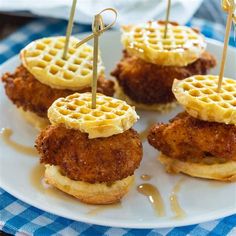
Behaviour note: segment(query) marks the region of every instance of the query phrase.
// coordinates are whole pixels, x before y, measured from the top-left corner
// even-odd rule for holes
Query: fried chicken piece
[[[5,73],[2,78],[2,80],[5,85],[5,90],[7,95],[12,102],[18,107],[22,107],[25,111],[29,110],[35,113],[41,117],[47,117],[47,110],[55,100],[61,97],[65,97],[76,92],[86,92],[91,91],[91,88],[87,88],[77,91],[65,90],[55,89],[41,83],[29,72],[21,64],[14,73]],[[102,77],[98,77],[98,86],[97,91],[106,95],[111,96],[114,94],[114,82],[106,80]]]
[[[200,161],[207,157],[215,157],[224,159],[229,160],[236,160],[236,126],[220,123],[203,121],[192,117],[185,112],[178,115],[168,124],[163,124],[159,123],[153,126],[150,131],[148,136],[148,140],[151,145],[169,157],[179,159],[184,161],[196,159]]]
[[[201,58],[189,65],[184,67],[166,66],[162,66],[149,63],[135,56],[131,56],[124,50],[124,55],[122,59],[119,63],[116,68],[111,74],[117,78],[119,84],[123,89],[126,95],[136,102],[147,104],[169,103],[175,100],[175,98],[171,90],[174,79],[182,79],[198,74],[206,74],[208,69],[215,67],[216,61],[214,57],[210,54],[206,52],[202,54]]]
[[[137,132],[132,129],[127,130],[123,133],[104,138],[88,139],[88,135],[86,133],[82,133],[78,130],[68,129],[62,126],[50,126],[41,133],[36,141],[36,147],[41,157],[41,163],[56,165],[60,166],[62,173],[73,180],[78,180],[91,183],[100,182],[105,182],[110,183],[127,177],[133,174],[135,169],[139,168],[142,156],[142,145]]]

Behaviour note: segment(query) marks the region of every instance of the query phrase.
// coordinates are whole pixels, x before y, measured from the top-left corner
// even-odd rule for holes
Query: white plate
[[[181,175],[174,176],[166,174],[163,168],[156,159],[158,153],[146,141],[144,144],[144,154],[141,166],[136,173],[136,184],[123,200],[120,207],[112,208],[107,208],[96,213],[98,214],[88,214],[92,209],[96,209],[96,206],[90,206],[83,204],[76,200],[63,194],[58,193],[63,198],[58,198],[52,195],[48,195],[38,191],[30,182],[30,176],[34,167],[38,164],[38,158],[27,156],[16,152],[4,143],[0,137],[0,186],[13,195],[29,204],[46,211],[68,218],[79,221],[95,224],[119,227],[146,228],[156,228],[181,226],[203,222],[230,215],[236,213],[236,185],[232,183],[217,183],[219,182],[196,179]],[[9,127],[13,129],[15,133],[13,138],[20,143],[33,146],[37,131],[29,125],[28,125],[5,95],[2,84],[0,87],[0,128]],[[166,217],[157,217],[146,197],[137,193],[136,186],[143,182],[140,178],[140,174],[148,174],[154,176],[149,182],[157,186],[164,200],[166,211]],[[108,71],[111,71],[121,56],[120,36],[118,32],[108,32],[103,35],[100,43],[104,62]],[[187,214],[185,218],[179,220],[174,218],[170,206],[169,197],[173,187],[181,177],[186,179],[178,195],[180,204]],[[141,118],[135,127],[138,131],[142,131],[146,126],[149,121],[161,121],[166,122],[181,110],[179,107],[164,115],[152,112],[138,112]],[[236,50],[229,47],[228,56],[229,59],[226,68],[225,75],[231,77],[235,77],[236,73],[236,68],[235,64],[236,58]],[[208,40],[208,50],[216,56],[219,62],[220,59],[222,44],[212,40]],[[8,71],[13,71],[19,63],[18,57],[14,57],[1,66],[1,73]],[[217,73],[218,69],[212,73]]]

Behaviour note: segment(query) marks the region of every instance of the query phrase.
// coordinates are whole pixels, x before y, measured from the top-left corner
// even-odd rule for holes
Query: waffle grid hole
[[[218,102],[222,100],[221,99],[219,96],[215,95],[212,95],[208,97],[214,102]]]
[[[232,101],[230,104],[235,107],[236,105],[236,101]]]
[[[67,104],[67,109],[74,111],[75,111],[77,107],[75,105],[71,104]]]
[[[76,51],[75,49],[71,48],[68,49],[69,54],[73,55]]]
[[[42,69],[46,68],[47,65],[46,62],[42,61],[40,61],[37,63],[37,67],[41,68]]]
[[[120,105],[117,103],[116,103],[111,102],[107,105],[112,108],[116,108]]]
[[[86,103],[83,101],[79,100],[75,99],[77,100],[74,100],[74,105],[78,106],[82,106]]]
[[[110,108],[104,105],[101,106],[101,111],[106,112],[111,112],[112,110],[112,108]]]
[[[235,99],[230,95],[228,94],[224,95],[221,95],[222,99],[228,101]]]
[[[156,38],[156,35],[153,33],[149,33],[147,36],[150,38]],[[142,38],[142,35],[141,36]]]
[[[61,107],[65,104],[61,102],[57,102],[56,105],[57,107]]]
[[[63,75],[64,79],[69,80],[73,79],[74,75],[73,77],[73,74],[66,71],[65,71]]]
[[[99,117],[103,116],[103,112],[99,111],[96,111],[92,112],[92,115],[96,117]]]
[[[203,97],[199,99],[203,102],[208,103],[210,102],[210,99],[207,97]]]
[[[226,103],[221,103],[220,106],[226,109],[230,107],[230,105]]]
[[[61,60],[57,60],[55,64],[60,67],[64,67],[65,63],[65,62]]]
[[[86,115],[85,114],[84,119],[88,121],[92,121],[96,120],[96,118],[90,115]]]
[[[37,43],[36,45],[36,49],[40,50],[44,50],[46,46],[45,45],[41,43]]]
[[[107,114],[105,115],[106,119],[115,119],[117,116],[114,114]]]
[[[228,87],[224,87],[224,91],[225,90],[228,92],[232,92],[236,90],[232,87],[230,86],[226,86]]]
[[[52,56],[48,55],[50,54],[45,54],[47,55],[44,55],[42,59],[45,61],[49,62],[53,59]]]
[[[79,57],[83,59],[85,59],[88,55],[88,54],[84,52],[80,52]]]
[[[69,65],[68,68],[68,70],[74,73],[78,70],[78,66],[73,65]]]
[[[68,110],[64,109],[60,109],[59,112],[60,113],[63,115],[69,115],[70,113]]]
[[[126,113],[123,111],[116,111],[115,114],[119,116],[122,116]]]
[[[190,90],[189,93],[191,96],[195,97],[199,97],[201,95],[200,91],[196,90],[192,89],[194,90]]]
[[[55,56],[57,54],[57,50],[53,49],[50,49],[49,52],[50,55]]]
[[[73,113],[75,114],[71,114],[69,117],[73,119],[77,119],[81,118],[81,115],[79,114]]]
[[[214,87],[214,84],[210,82],[206,82],[205,85],[209,87]]]
[[[203,84],[200,83],[200,82],[196,82],[192,84],[195,88],[203,88],[204,87]]]
[[[81,59],[77,59],[77,57],[74,61],[74,64],[79,65],[81,65],[82,61]]]
[[[62,49],[63,48],[63,44],[58,42],[55,44],[55,48],[58,49]]]
[[[38,51],[31,51],[27,53],[27,56],[32,57],[38,57],[40,55],[40,51],[36,50]]]
[[[86,68],[90,70],[94,69],[93,68],[93,67],[90,63],[86,63],[85,65],[84,63],[84,68]]]
[[[206,95],[210,95],[213,94],[212,90],[208,89],[202,89],[201,92]]]
[[[89,114],[91,111],[91,109],[84,107],[80,109],[80,113],[85,114]]]
[[[58,67],[54,66],[52,66],[49,71],[52,75],[54,75],[58,73],[59,69]]]
[[[185,91],[189,91],[191,88],[191,86],[190,85],[185,83],[184,85],[183,83],[183,88]]]
[[[50,39],[46,39],[48,38],[44,39],[43,38],[43,43],[48,44],[49,44],[53,41]]]
[[[127,105],[123,105],[121,109],[125,111],[128,111],[129,107]]]

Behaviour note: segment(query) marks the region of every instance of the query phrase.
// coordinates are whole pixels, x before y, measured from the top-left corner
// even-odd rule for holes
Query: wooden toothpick
[[[96,16],[95,14],[92,30],[94,35],[94,39],[93,56],[93,73],[92,90],[92,109],[95,109],[96,107],[96,100],[97,82],[97,71],[98,55],[98,51],[99,43],[98,41],[100,33],[99,31],[101,28],[102,30],[104,26],[103,25],[101,15],[97,14]]]
[[[92,31],[93,33],[85,38],[75,45],[75,48],[78,48],[80,46],[93,38],[94,40],[93,59],[93,71],[92,90],[92,109],[95,109],[96,107],[96,102],[97,82],[97,72],[98,56],[99,40],[99,36],[104,32],[109,29],[115,24],[117,17],[117,13],[115,9],[111,8],[106,8],[99,13],[94,16],[94,19],[92,27]],[[113,11],[111,12],[115,13],[115,18],[113,22],[105,27],[104,24],[102,16],[102,13],[106,11]]]
[[[66,34],[66,38],[63,54],[63,59],[66,60],[67,56],[68,47],[73,26],[74,16],[76,8],[77,0],[73,0],[72,6],[71,9],[69,21],[67,27]]]
[[[100,35],[101,34],[109,29],[115,24],[117,17],[117,11],[115,9],[111,8],[107,8],[103,10],[98,14],[97,15],[101,14],[106,11],[113,11],[111,12],[115,13],[115,18],[113,22],[102,29],[100,29],[99,33],[100,31]],[[83,39],[73,47],[77,48],[83,44],[94,38],[94,34],[93,33],[91,34],[85,38]]]
[[[168,0],[168,3],[166,12],[165,27],[164,34],[164,38],[168,37],[167,36],[168,27],[170,12],[171,4],[171,0]]]
[[[223,51],[222,56],[220,71],[219,75],[218,84],[217,92],[220,92],[223,78],[224,74],[225,65],[226,59],[227,51],[229,40],[232,23],[234,10],[235,10],[235,4],[234,0],[227,0],[227,2],[229,5],[228,4],[227,9],[225,5],[222,6],[222,7],[225,11],[225,8],[228,12],[227,22],[226,27],[224,43]],[[223,1],[224,3],[226,2],[224,1]]]

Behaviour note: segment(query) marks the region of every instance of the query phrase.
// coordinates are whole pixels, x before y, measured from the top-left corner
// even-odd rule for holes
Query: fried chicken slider
[[[206,74],[209,69],[215,66],[216,62],[213,56],[206,52],[206,43],[204,37],[197,31],[191,28],[185,26],[181,26],[174,22],[168,23],[167,37],[164,39],[164,34],[165,22],[161,21],[157,22],[149,22],[145,24],[137,25],[131,25],[123,26],[122,31],[122,43],[125,49],[123,57],[112,74],[116,78],[118,83],[116,92],[117,96],[125,100],[130,104],[134,105],[138,108],[149,110],[157,110],[161,111],[175,104],[175,98],[171,90],[174,79],[183,79],[196,74]]]
[[[72,94],[76,91],[81,92],[91,91],[93,48],[87,44],[85,44],[75,50],[74,45],[79,42],[79,40],[71,36],[66,60],[62,58],[65,41],[65,37],[50,37],[48,38],[43,38],[32,42],[19,52],[22,65],[18,66],[14,73],[7,73],[3,75],[2,80],[5,85],[5,90],[8,97],[24,114],[27,120],[34,124],[36,127],[44,126],[45,123],[49,123],[47,117],[47,111],[51,104],[57,99],[61,97],[65,97]],[[99,56],[98,71],[98,92],[102,93],[109,96],[112,96],[114,92],[114,83],[104,79],[104,68]]]
[[[138,133],[131,128],[138,118],[135,110],[123,101],[100,94],[97,94],[97,102],[96,109],[91,109],[91,93],[87,92],[82,94],[76,93],[67,97],[56,100],[48,110],[48,115],[51,125],[41,132],[36,141],[36,147],[41,157],[41,163],[45,163],[45,178],[46,182],[88,204],[109,204],[117,202],[127,193],[134,180],[134,171],[139,167],[142,157],[142,145]]]
[[[181,81],[175,80],[173,86],[173,93],[180,104],[183,105],[186,111],[179,114],[167,124],[158,123],[152,127],[148,136],[148,142],[162,153],[159,159],[161,163],[165,165],[167,171],[177,173],[181,172],[191,176],[196,177],[226,181],[236,181],[236,81],[228,78],[223,78],[222,88],[218,94],[217,90],[218,76],[202,76],[200,75],[187,78]]]

